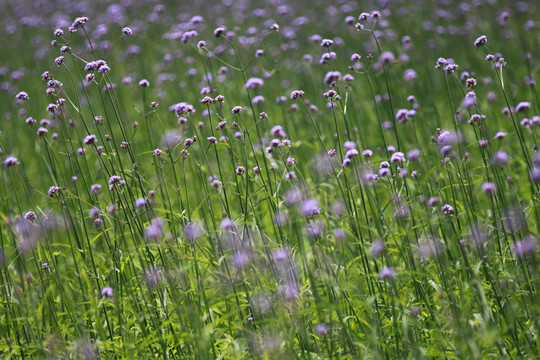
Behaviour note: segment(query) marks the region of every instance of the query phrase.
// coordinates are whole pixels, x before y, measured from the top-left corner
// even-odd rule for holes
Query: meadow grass
[[[282,2],[207,1],[189,4],[133,0],[120,2],[5,1],[0,5],[3,30],[0,76],[0,157],[3,162],[0,185],[0,354],[1,358],[125,359],[530,359],[539,357],[540,300],[538,258],[540,158],[536,142],[540,111],[534,78],[538,74],[539,10],[534,1],[456,1]]]

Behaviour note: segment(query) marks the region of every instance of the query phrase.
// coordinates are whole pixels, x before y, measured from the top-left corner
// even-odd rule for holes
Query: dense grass
[[[0,173],[0,353],[2,358],[52,358],[357,359],[515,359],[539,357],[540,287],[538,259],[540,157],[536,142],[540,110],[535,80],[539,67],[539,12],[534,2],[451,1],[343,2],[308,1],[263,3],[206,1],[201,5],[131,1],[113,5],[106,2],[2,1],[1,97],[0,156],[4,165]]]

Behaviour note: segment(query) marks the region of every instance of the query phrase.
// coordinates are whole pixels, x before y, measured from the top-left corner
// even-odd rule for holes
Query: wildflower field
[[[539,264],[540,202],[539,99],[535,81],[540,69],[540,5],[535,1],[470,0],[266,1],[228,0],[191,1],[101,0],[6,0],[0,1],[0,276],[0,359],[540,359],[540,283]]]

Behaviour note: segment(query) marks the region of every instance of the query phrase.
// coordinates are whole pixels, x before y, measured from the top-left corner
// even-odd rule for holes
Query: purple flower
[[[190,222],[185,225],[184,230],[184,235],[187,241],[188,240],[192,245],[201,235],[202,231],[202,227],[200,223],[198,222]]]
[[[16,94],[16,99],[20,100],[25,101],[29,100],[29,96],[26,92],[22,91]]]
[[[60,57],[56,57],[55,60],[56,65],[60,67],[64,60],[64,56],[58,56]]]
[[[405,161],[406,160],[405,157],[404,153],[400,152],[396,152],[391,155],[391,162],[393,163],[397,162],[401,163]]]
[[[529,102],[521,102],[516,105],[515,110],[517,112],[524,112],[531,108],[531,103]]]
[[[234,228],[235,224],[233,220],[229,218],[226,218],[222,220],[220,225],[223,230],[231,230]]]
[[[264,102],[265,98],[261,95],[256,95],[258,96],[253,97],[252,102],[255,104],[259,104],[263,102]]]
[[[146,241],[151,242],[156,241],[159,239],[164,237],[165,233],[165,226],[164,222],[160,219],[153,219],[148,225],[145,229],[144,234]]]
[[[83,143],[87,145],[91,144],[95,144],[93,143],[97,142],[97,137],[94,135],[87,135],[83,141]]]
[[[478,48],[486,44],[487,42],[487,37],[485,35],[481,35],[481,36],[477,38],[474,42],[474,47],[477,48]]]
[[[241,166],[238,166],[236,169],[236,174],[238,175],[242,175],[245,171],[245,167]]]
[[[272,255],[273,260],[276,262],[284,261],[289,259],[289,254],[287,250],[285,249],[282,249],[275,251]]]
[[[329,71],[325,76],[324,82],[328,85],[330,86],[336,83],[341,77],[341,73],[338,71]]]
[[[29,221],[32,221],[36,219],[36,214],[34,212],[30,211],[26,213],[25,212],[24,218]]]
[[[303,215],[307,217],[310,216],[315,215],[320,213],[320,209],[318,206],[318,201],[315,199],[307,199],[302,203],[301,207],[301,211]]]
[[[351,59],[351,63],[352,62],[360,61],[361,57],[359,54],[355,53],[351,56],[350,61]]]
[[[351,150],[356,148],[356,144],[354,142],[350,141],[346,141],[344,144],[344,149],[347,151]]]
[[[122,30],[122,33],[127,36],[131,36],[133,32],[132,33],[132,29],[128,27],[124,27]]]
[[[51,197],[56,193],[61,191],[61,188],[57,186],[51,186],[48,191],[48,196]]]
[[[332,41],[334,40],[327,39],[323,39],[321,42],[321,46],[324,47],[328,47],[332,46],[334,42]]]
[[[19,163],[18,159],[14,156],[10,155],[8,155],[4,161],[4,166],[7,168],[16,165],[20,164]]]
[[[537,243],[538,243],[537,239],[531,236],[528,236],[523,239],[519,241],[514,244],[513,251],[518,258],[522,258],[529,257],[533,256],[537,251]]]
[[[384,250],[386,246],[384,240],[380,239],[379,239],[373,243],[370,248],[370,253],[375,257],[379,257],[382,253]]]
[[[243,267],[249,263],[250,259],[250,255],[244,251],[238,251],[233,255],[232,259],[232,263],[236,268],[240,268]]]
[[[101,292],[101,296],[103,297],[112,298],[114,297],[113,290],[111,287],[104,287]]]
[[[495,194],[497,189],[495,184],[491,182],[487,182],[483,184],[481,189],[483,193],[489,195],[493,195]]]
[[[249,79],[248,79],[245,85],[246,88],[251,90],[257,88],[262,87],[264,83],[264,82],[262,79],[254,77],[253,77]]]
[[[395,61],[395,57],[393,53],[389,51],[384,51],[386,52],[381,53],[380,57],[380,61],[385,64],[389,64],[394,62]]]
[[[135,200],[134,205],[136,209],[139,209],[145,206],[146,202],[145,198],[140,197]]]
[[[72,29],[73,28],[77,29],[76,28],[83,25],[87,22],[89,21],[88,17],[79,17],[75,19],[72,25]]]
[[[290,96],[292,100],[295,100],[303,96],[304,95],[304,91],[300,90],[295,90],[293,91],[292,91]]]
[[[509,158],[507,154],[504,150],[503,148],[495,153],[492,159],[492,165],[496,166],[500,166],[502,167],[508,164]]]
[[[214,32],[214,37],[217,38],[218,38],[224,34],[226,30],[224,27],[217,27],[216,29],[215,27],[213,34]]]
[[[311,238],[318,238],[322,236],[324,232],[324,226],[322,223],[318,222],[312,222],[306,226],[306,232],[308,237]]]
[[[315,333],[319,335],[325,335],[328,333],[329,329],[327,325],[323,324],[320,324],[315,327],[314,332]]]
[[[112,175],[109,180],[109,184],[112,185],[113,185],[119,182],[120,180],[121,182],[121,177],[117,175]]]
[[[138,85],[142,87],[148,87],[150,86],[150,82],[148,80],[144,79],[143,79],[139,81]]]
[[[384,266],[379,272],[378,277],[379,275],[379,279],[386,280],[392,280],[394,279],[396,275],[396,271],[390,267]]]
[[[420,156],[421,154],[420,150],[416,149],[413,149],[408,152],[407,156],[409,159],[409,161],[413,161],[417,160]]]
[[[446,215],[454,214],[455,213],[455,209],[450,205],[448,204],[446,204],[441,207],[441,212]]]

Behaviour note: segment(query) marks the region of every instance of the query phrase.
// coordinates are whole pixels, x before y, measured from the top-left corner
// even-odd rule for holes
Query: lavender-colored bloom
[[[302,203],[301,207],[301,211],[303,215],[307,217],[310,216],[315,215],[320,213],[320,209],[318,206],[318,201],[315,199],[307,199]]]
[[[259,104],[263,102],[264,102],[265,98],[261,95],[256,95],[258,96],[253,97],[252,102],[255,104]]]
[[[285,249],[281,249],[276,251],[272,254],[272,255],[274,262],[280,262],[285,261],[289,259],[289,252]]]
[[[372,150],[368,149],[367,149],[363,151],[362,154],[365,157],[372,157],[373,153]]]
[[[403,123],[407,122],[409,119],[409,110],[407,109],[401,109],[397,111],[395,117],[398,122]]]
[[[91,193],[95,195],[100,194],[102,190],[102,186],[99,184],[95,184],[91,185]]]
[[[154,242],[164,237],[165,233],[165,225],[162,219],[153,219],[148,225],[145,229],[144,234],[146,241],[150,242]]]
[[[290,96],[292,100],[295,100],[303,96],[304,95],[304,91],[300,90],[295,90],[293,91],[292,91]]]
[[[487,182],[483,184],[481,189],[483,193],[489,195],[493,195],[495,194],[497,189],[495,184],[491,182]]]
[[[521,258],[532,257],[537,251],[538,243],[537,239],[531,236],[528,236],[523,239],[519,241],[514,244],[513,251],[517,258],[523,259]]]
[[[202,227],[200,223],[198,222],[190,222],[185,225],[183,232],[186,239],[188,241],[192,244],[202,235]]]
[[[494,155],[491,162],[493,166],[502,166],[500,167],[506,166],[509,160],[509,156],[507,154],[504,150],[505,149],[500,149],[502,150],[497,151]]]
[[[421,153],[419,149],[413,149],[408,152],[407,156],[410,162],[411,161],[415,161],[420,157]]]
[[[504,139],[506,137],[506,133],[501,131],[499,131],[495,134],[494,139]]]
[[[48,191],[48,196],[51,197],[56,193],[60,192],[61,190],[61,188],[57,186],[51,186]]]
[[[441,155],[445,156],[449,154],[453,149],[452,145],[444,145],[446,146],[442,146],[441,151],[440,149]]]
[[[346,159],[350,159],[358,155],[360,153],[355,149],[351,149],[346,152],[345,157]]]
[[[410,69],[406,69],[403,76],[403,80],[408,82],[416,80],[418,76],[415,70],[408,68]]]
[[[254,77],[252,77],[246,81],[245,87],[248,89],[253,90],[251,89],[259,88],[263,86],[264,82],[262,79]]]
[[[125,27],[122,29],[122,33],[127,36],[131,36],[133,32],[131,28],[127,27]]]
[[[356,148],[356,144],[354,142],[350,141],[345,141],[344,145],[344,149],[347,151],[351,150]]]
[[[442,206],[441,209],[440,209],[443,214],[448,215],[453,214],[455,213],[455,209],[450,205],[448,204],[446,204]]]
[[[370,249],[370,253],[375,257],[379,257],[382,253],[384,250],[386,246],[384,240],[380,239],[378,239],[371,245]]]
[[[72,27],[76,29],[77,28],[80,26],[83,26],[87,21],[88,23],[89,19],[88,17],[79,17],[75,19],[72,25]]]
[[[391,157],[390,161],[393,163],[397,162],[401,163],[405,161],[406,160],[405,157],[404,153],[400,152],[396,152],[392,154]]]
[[[114,297],[113,293],[113,289],[110,287],[104,287],[101,292],[101,296],[103,297],[112,298]]]
[[[135,200],[134,205],[136,209],[139,209],[145,206],[146,202],[145,198],[140,197]]]
[[[9,168],[7,167],[12,167],[12,166],[20,164],[20,163],[16,157],[11,155],[8,155],[4,161],[4,167]]]
[[[234,228],[235,224],[233,220],[228,218],[226,218],[222,220],[220,226],[223,230],[231,230]]]
[[[244,109],[240,106],[234,106],[232,109],[232,114],[238,114]]]
[[[474,42],[474,47],[477,48],[478,48],[486,44],[487,42],[487,37],[485,35],[481,35],[481,36],[477,38]]]
[[[393,53],[389,51],[384,51],[386,52],[381,53],[380,57],[380,61],[385,64],[389,64],[394,62],[395,61],[395,57]]]
[[[248,264],[251,259],[250,255],[247,252],[243,251],[238,251],[233,255],[232,260],[232,264],[237,268],[241,268]]]
[[[455,132],[445,131],[439,135],[437,140],[438,140],[439,145],[446,145],[453,144],[459,142],[460,138]]]
[[[323,324],[320,324],[316,326],[314,330],[314,333],[320,335],[325,335],[328,333],[329,329],[327,325]]]
[[[332,46],[334,42],[332,41],[334,40],[327,39],[323,39],[321,42],[321,46],[324,47],[328,47]]]
[[[64,60],[64,56],[60,56],[55,58],[55,62],[58,67],[60,67]]]
[[[516,105],[515,110],[517,112],[524,112],[531,108],[531,103],[529,102],[521,102]]]
[[[94,135],[87,135],[83,141],[83,143],[87,145],[96,143],[97,141],[97,137]]]
[[[325,76],[324,82],[328,85],[330,85],[330,86],[338,81],[341,77],[341,73],[338,71],[329,71]]]
[[[32,221],[36,219],[36,214],[32,211],[28,211],[30,212],[25,213],[24,218],[29,221]]]
[[[322,236],[324,232],[324,225],[320,222],[312,222],[306,226],[306,232],[308,237],[311,238],[318,238]]]
[[[360,61],[361,60],[361,56],[359,54],[355,53],[351,56],[350,61],[351,59],[351,63],[352,62]]]
[[[384,280],[392,280],[394,279],[396,275],[396,271],[392,268],[385,266],[379,271],[378,278]]]
[[[378,173],[380,177],[387,177],[391,175],[391,172],[389,168],[381,168]]]
[[[16,94],[16,99],[20,100],[25,101],[29,100],[29,96],[26,92],[22,91]]]
[[[144,79],[143,79],[139,81],[138,85],[142,87],[148,87],[150,86],[150,82],[148,80]]]

